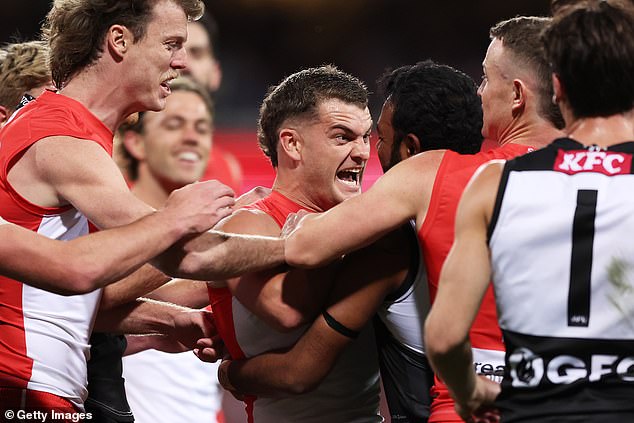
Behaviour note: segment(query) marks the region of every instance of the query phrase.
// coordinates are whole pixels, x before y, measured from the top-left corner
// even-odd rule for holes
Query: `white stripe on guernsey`
[[[6,221],[0,217],[0,225],[7,224],[8,224],[10,223]]]
[[[316,389],[307,394],[289,397],[266,398],[262,397],[255,400],[253,414],[255,423],[287,423],[296,422],[311,423],[334,422],[359,423],[376,423],[384,421],[378,412],[379,404],[379,384],[378,361],[373,330],[368,326],[362,332],[358,338],[346,347],[331,371]],[[250,312],[234,297],[232,305],[236,338],[243,352],[248,356],[256,355],[269,350],[292,346],[307,327],[305,326],[285,334],[275,331]]]
[[[87,371],[86,364],[89,354],[89,339],[101,294],[101,289],[85,295],[62,296],[39,289],[24,285],[22,297],[27,356],[33,360],[32,376],[27,388],[47,392],[69,399],[76,406],[83,410],[83,401],[87,395],[86,384]],[[44,217],[37,232],[50,238],[69,240],[88,233],[88,224],[85,217],[73,209],[60,215]]]
[[[273,350],[288,347],[295,344],[297,341],[306,330],[309,325],[303,325],[300,327],[285,333],[273,330],[262,320],[254,314],[249,311],[236,297],[232,297],[232,303],[233,319],[234,323],[236,339],[241,349],[247,357],[251,357]]]
[[[500,325],[504,329],[535,336],[608,339],[634,339],[634,246],[632,235],[634,231],[634,175],[609,176],[593,173],[583,173],[572,176],[550,171],[533,171],[529,172],[511,172],[500,211],[499,219],[491,239],[492,267],[495,292],[498,305]],[[572,229],[577,199],[577,190],[598,190],[592,264],[589,327],[568,327],[567,305],[570,282],[570,268],[572,249]],[[614,281],[615,267],[619,267],[622,272]]]

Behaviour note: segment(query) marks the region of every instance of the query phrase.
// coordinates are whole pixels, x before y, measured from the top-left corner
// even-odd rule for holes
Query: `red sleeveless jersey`
[[[497,159],[510,159],[534,150],[530,147],[516,144],[508,144],[496,149],[471,155],[461,155],[452,151],[445,152],[435,178],[428,211],[418,234],[427,271],[431,302],[435,301],[441,268],[453,244],[456,212],[463,191],[477,169],[486,162]],[[491,372],[495,370],[494,359],[490,358],[486,351],[492,351],[493,355],[503,360],[504,345],[502,341],[502,335],[497,320],[496,308],[492,285],[489,285],[481,306],[470,331],[470,335],[476,367],[491,366]],[[443,382],[436,378],[435,386],[431,389],[435,397],[432,403],[430,422],[451,421],[462,421],[454,411],[453,402]]]

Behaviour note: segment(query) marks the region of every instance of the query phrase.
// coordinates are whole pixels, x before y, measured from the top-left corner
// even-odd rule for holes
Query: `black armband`
[[[351,329],[345,326],[339,322],[325,310],[322,313],[322,315],[329,327],[330,327],[334,330],[342,335],[352,339],[356,339],[359,335],[360,332]]]

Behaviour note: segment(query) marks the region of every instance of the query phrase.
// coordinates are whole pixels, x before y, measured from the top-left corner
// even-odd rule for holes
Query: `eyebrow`
[[[336,129],[342,130],[350,134],[354,134],[355,132],[354,130],[347,126],[343,124],[338,123],[336,124],[329,129],[332,130],[338,130]]]

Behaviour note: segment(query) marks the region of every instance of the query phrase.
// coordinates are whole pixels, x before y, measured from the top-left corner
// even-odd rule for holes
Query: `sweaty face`
[[[127,57],[130,63],[126,70],[126,75],[119,75],[129,80],[125,95],[132,96],[136,101],[132,112],[150,110],[157,111],[162,109],[165,105],[165,99],[170,93],[169,82],[178,76],[178,71],[186,66],[186,54],[183,44],[187,37],[187,18],[183,10],[173,2],[166,0],[162,0],[154,6],[144,37],[128,46],[129,50]]]
[[[144,148],[144,157],[143,164],[148,167],[150,174],[169,190],[175,189],[199,180],[203,174],[207,164],[212,142],[212,123],[210,114],[203,100],[196,93],[183,91],[176,91],[167,100],[165,110],[158,112],[148,112],[143,116],[144,131],[141,136]]]
[[[407,158],[406,145],[403,143],[395,144],[395,132],[392,123],[394,112],[393,104],[388,97],[383,106],[377,123],[378,141],[376,146],[378,155],[383,171],[386,172],[392,167],[401,161]]]
[[[221,73],[218,61],[214,57],[212,48],[208,34],[202,24],[197,22],[190,22],[188,25],[188,38],[184,46],[187,52],[188,59],[187,68],[183,70],[183,74],[188,75],[211,91],[215,91],[219,88],[221,81]]]
[[[364,169],[370,154],[370,135],[372,120],[369,111],[337,99],[329,99],[321,102],[318,107],[317,118],[306,121],[297,130],[302,140],[301,151],[301,160],[304,194],[316,207],[325,210],[361,192],[361,183]]]
[[[478,89],[478,93],[481,97],[483,110],[483,123],[482,134],[484,138],[490,139],[496,141],[500,140],[504,135],[512,121],[512,113],[511,109],[513,102],[514,95],[513,88],[513,80],[509,76],[506,71],[509,67],[509,53],[505,51],[501,40],[494,38],[490,44],[483,62],[483,76],[482,81]]]

